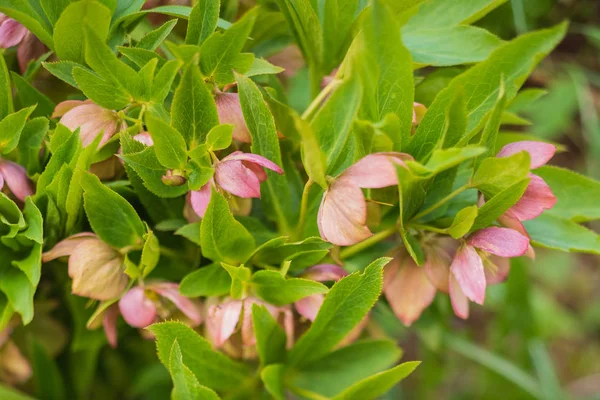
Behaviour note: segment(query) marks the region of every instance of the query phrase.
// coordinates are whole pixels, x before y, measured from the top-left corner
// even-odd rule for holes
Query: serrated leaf
[[[471,229],[473,231],[484,228],[492,224],[520,199],[528,186],[530,180],[528,177],[513,184],[492,197],[480,208],[476,219]]]
[[[187,147],[184,139],[181,133],[164,122],[160,119],[150,114],[146,114],[145,121],[154,142],[154,147],[156,155],[159,161],[165,168],[176,169],[184,169],[187,163]]]
[[[149,32],[140,39],[136,46],[138,48],[153,51],[167,38],[173,29],[176,25],[178,21],[177,19],[173,19],[166,22],[158,28]]]
[[[180,287],[180,292],[187,297],[216,296],[222,296],[228,294],[230,291],[232,280],[228,272],[218,264],[213,264],[201,268],[187,275],[182,279]]]
[[[34,106],[17,111],[17,112],[7,115],[0,123],[0,154],[7,154],[13,151],[17,146],[19,142],[21,134],[25,125],[27,118],[31,115],[35,108]]]
[[[205,40],[213,34],[217,26],[220,8],[220,0],[206,0],[197,2],[192,9],[189,18],[188,27],[185,40],[186,44],[198,45],[198,46],[202,45]]]
[[[265,306],[260,306],[257,304],[253,304],[252,309],[252,323],[256,338],[256,346],[259,358],[262,366],[279,363],[284,361],[286,352],[286,335],[283,329]]]
[[[293,303],[301,299],[314,294],[326,293],[329,289],[324,285],[315,281],[299,278],[291,278],[285,279],[280,272],[264,270],[254,273],[251,280],[251,285],[257,296],[264,300],[268,303],[280,306]]]
[[[86,96],[102,107],[109,109],[121,109],[127,106],[132,100],[131,96],[122,87],[116,87],[110,82],[104,80],[86,69],[75,67],[72,72],[77,85]]]
[[[204,386],[200,385],[195,375],[183,362],[183,356],[177,338],[173,343],[169,358],[169,370],[173,379],[174,387],[172,393],[172,400],[218,400],[219,396],[212,390]]]

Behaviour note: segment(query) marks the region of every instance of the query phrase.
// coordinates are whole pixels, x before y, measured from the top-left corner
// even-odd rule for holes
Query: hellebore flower
[[[233,139],[245,143],[252,143],[252,138],[244,118],[238,94],[237,93],[217,92],[215,96],[215,100],[220,123],[223,124],[233,124],[233,130],[232,135]]]
[[[31,195],[34,193],[33,186],[27,175],[26,169],[20,165],[6,160],[0,159],[0,192],[3,189],[5,184],[15,197],[22,202],[24,201],[26,197]]]
[[[369,154],[347,169],[333,181],[325,192],[320,205],[318,216],[318,224],[321,237],[325,240],[339,246],[349,246],[364,240],[373,234],[366,225],[367,219],[367,206],[365,197],[361,189],[372,188],[381,188],[398,185],[398,180],[396,166],[406,167],[404,160],[412,160],[411,156],[403,153],[391,152]]]
[[[72,280],[72,293],[80,296],[102,301],[109,300],[119,297],[125,289],[129,278],[124,272],[124,263],[123,256],[117,251],[101,240],[93,233],[86,232],[74,235],[60,242],[53,248],[42,255],[42,261],[47,262],[62,257],[68,256],[68,273]]]
[[[83,148],[92,143],[98,134],[103,133],[99,146],[106,144],[113,135],[127,128],[127,124],[119,118],[117,112],[105,109],[89,100],[83,101],[70,100],[59,103],[55,109],[52,118],[61,117],[59,122],[74,132],[79,127]]]
[[[220,161],[216,163],[214,179],[205,185],[199,191],[191,191],[189,199],[192,207],[196,214],[203,217],[209,203],[211,194],[211,185],[215,185],[227,192],[241,198],[260,198],[260,183],[267,179],[267,175],[263,168],[266,168],[283,175],[283,171],[278,165],[263,157],[255,154],[247,153],[237,151],[228,155]]]
[[[483,260],[477,249],[481,251],[485,257],[490,254],[505,258],[517,257],[526,254],[529,247],[529,238],[512,229],[496,227],[489,227],[476,232],[467,239],[466,244],[462,245],[457,251],[450,267],[449,290],[452,305],[456,315],[464,319],[468,318],[469,309],[468,299],[478,304],[483,304],[485,296],[485,291],[487,283]]]
[[[544,211],[553,207],[556,202],[556,198],[550,188],[542,178],[530,172],[529,177],[531,180],[523,195],[519,201],[508,210],[501,221],[510,224],[510,220],[525,221],[536,218]],[[530,141],[521,141],[508,144],[501,149],[496,157],[507,157],[520,152],[525,151],[529,153],[531,160],[531,169],[535,169],[544,165],[552,158],[556,151],[556,147],[554,145],[542,142]]]
[[[302,277],[308,279],[320,282],[335,281],[335,282],[348,275],[348,272],[338,265],[332,264],[320,264],[311,267],[305,271]],[[294,304],[296,311],[301,315],[312,322],[314,321],[323,303],[325,297],[324,294],[313,294],[296,301]]]
[[[0,331],[0,380],[8,383],[9,384],[18,384],[23,383],[31,377],[32,373],[32,369],[28,360],[23,355],[15,343],[9,339],[10,328]]]
[[[179,293],[179,285],[175,283],[165,282],[158,282],[147,285],[144,287],[138,286],[131,289],[119,299],[119,309],[125,321],[131,326],[137,328],[144,328],[151,324],[156,320],[158,316],[166,318],[172,314],[172,306],[168,303],[171,303],[191,321],[191,326],[198,326],[202,321],[202,317],[199,309],[193,301]]]
[[[6,49],[18,45],[17,52],[17,58],[21,72],[25,72],[28,64],[30,60],[36,59],[46,51],[44,44],[40,41],[19,22],[1,13],[0,14],[0,48]]]

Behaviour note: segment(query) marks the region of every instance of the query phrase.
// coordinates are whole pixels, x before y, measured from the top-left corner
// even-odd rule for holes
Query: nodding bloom
[[[236,93],[222,92],[217,92],[215,96],[215,100],[220,123],[223,124],[233,124],[233,130],[232,135],[233,139],[245,143],[252,143],[252,137],[244,118],[238,94]]]
[[[278,165],[263,157],[255,154],[247,153],[235,151],[214,164],[215,171],[214,178],[199,190],[190,192],[189,200],[193,209],[198,216],[203,217],[209,203],[211,194],[211,185],[214,185],[229,193],[241,198],[260,198],[260,183],[267,179],[267,175],[263,167],[283,175],[283,171]]]
[[[18,46],[17,51],[17,58],[21,72],[25,72],[29,61],[36,59],[46,51],[45,47],[27,28],[17,21],[1,13],[0,14],[0,48],[6,49],[14,46]]]
[[[499,220],[503,224],[518,230],[522,233],[526,234],[521,222],[533,219],[537,217],[544,211],[552,208],[556,203],[556,198],[550,188],[542,178],[534,174],[529,174],[530,181],[521,199],[506,212]],[[554,145],[542,142],[530,141],[522,141],[509,144],[503,147],[497,155],[497,157],[507,157],[520,152],[525,151],[529,153],[531,160],[531,169],[535,169],[544,165],[552,158],[556,151],[556,147]]]
[[[302,277],[308,279],[320,282],[334,281],[335,282],[348,275],[348,272],[338,265],[332,264],[320,264],[309,268],[303,273]],[[294,304],[296,310],[299,314],[312,322],[314,321],[323,303],[325,297],[324,294],[313,294],[296,301]]]
[[[28,360],[23,355],[17,346],[9,337],[11,328],[9,327],[0,332],[0,381],[4,381],[10,385],[18,384],[26,382],[32,376],[32,369]]]
[[[106,144],[112,136],[121,131],[127,129],[127,124],[119,118],[118,113],[112,110],[105,109],[89,100],[84,101],[72,100],[68,100],[58,104],[55,109],[52,118],[61,117],[59,122],[74,132],[79,127],[83,148],[92,143],[99,133],[103,133],[99,146]]]
[[[329,187],[324,193],[318,213],[318,225],[320,234],[323,239],[339,246],[349,246],[364,240],[373,234],[366,225],[367,219],[367,206],[365,197],[361,189],[369,188],[374,189],[398,185],[397,166],[406,167],[405,160],[412,160],[411,155],[395,152],[383,152],[368,155],[347,169],[343,173],[333,180]]]
[[[34,193],[33,186],[27,175],[26,169],[20,165],[10,161],[0,159],[0,192],[4,189],[5,185],[16,198],[22,202],[24,201],[26,197],[31,195]]]
[[[68,273],[72,280],[72,293],[80,296],[102,301],[118,298],[126,288],[128,281],[128,277],[124,272],[125,268],[123,255],[98,238],[94,233],[84,232],[72,236],[58,243],[50,250],[42,255],[42,261],[46,262],[63,257],[68,257]]]

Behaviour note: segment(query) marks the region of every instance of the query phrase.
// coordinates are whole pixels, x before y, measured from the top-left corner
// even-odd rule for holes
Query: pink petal
[[[107,340],[111,347],[116,348],[117,346],[117,329],[116,325],[119,312],[119,308],[117,304],[114,304],[107,309],[104,314],[103,319],[103,327]]]
[[[227,300],[219,304],[210,305],[207,312],[206,324],[208,332],[216,347],[221,347],[229,338],[234,332],[239,321],[242,309],[242,301],[236,300]]]
[[[238,160],[227,160],[217,164],[215,171],[215,180],[224,190],[239,197],[246,198],[260,198],[260,182],[257,176],[240,161]]]
[[[446,253],[440,253],[444,250],[433,250],[428,252],[424,263],[422,267],[426,276],[433,285],[439,290],[447,293],[449,289],[448,285],[450,272],[450,265],[451,261],[449,257]]]
[[[119,300],[119,309],[125,321],[131,326],[137,328],[145,328],[154,322],[157,312],[156,307],[152,301],[147,297],[146,297],[144,289],[140,287],[133,287]]]
[[[87,101],[73,100],[67,100],[62,102],[61,102],[56,105],[51,118],[56,118],[64,116],[67,112],[76,107],[80,106],[84,104],[89,104],[92,102],[88,100]]]
[[[530,154],[531,160],[530,168],[535,169],[540,167],[548,162],[554,155],[556,151],[556,147],[554,145],[547,143],[535,141],[520,141],[518,142],[510,143],[504,146],[497,155],[497,157],[507,157],[525,150]]]
[[[318,217],[318,225],[320,234],[323,239],[333,244],[340,246],[347,246],[355,244],[373,235],[366,225],[367,215],[367,211],[366,202],[362,190],[358,187],[349,183],[336,180],[324,194],[319,210]]]
[[[303,277],[308,279],[321,282],[330,281],[337,281],[349,273],[341,267],[337,265],[333,264],[319,264],[309,268],[304,272]]]
[[[36,37],[30,32],[27,33],[19,45],[17,51],[17,57],[20,69],[23,74],[27,69],[29,62],[37,59],[43,55],[47,50],[44,44]]]
[[[303,298],[295,302],[294,305],[296,309],[299,314],[312,322],[314,321],[324,301],[324,294],[315,294]]]
[[[276,321],[277,319],[278,321],[282,308],[271,305],[255,297],[247,297],[243,303],[243,316],[241,329],[242,337],[242,342],[245,347],[256,345],[256,339],[253,326],[252,313],[252,309],[254,304],[265,307]]]
[[[557,200],[550,188],[542,178],[533,174],[529,174],[531,180],[521,198],[510,210],[519,220],[524,221],[536,218],[546,210],[551,209],[555,205]]]
[[[449,290],[450,298],[453,310],[456,316],[463,319],[467,319],[469,316],[469,303],[467,298],[463,292],[458,282],[455,277],[451,274],[449,278]]]
[[[498,218],[498,222],[505,227],[515,230],[525,236],[529,237],[529,236],[524,226],[519,218],[509,209],[502,216]]]
[[[34,191],[33,186],[27,175],[26,169],[20,165],[6,160],[0,160],[0,173],[3,177],[5,183],[16,198],[23,202],[27,196],[33,195]]]
[[[261,166],[252,162],[244,161],[242,161],[243,165],[252,171],[257,177],[261,183],[265,181],[268,177],[267,174]]]
[[[405,167],[404,160],[412,160],[411,156],[403,153],[387,152],[369,154],[344,171],[338,180],[346,180],[361,188],[381,188],[390,186],[394,186],[398,184],[397,165]]]
[[[418,319],[424,309],[428,307],[435,297],[436,289],[427,278],[422,268],[418,266],[411,260],[407,258],[403,262],[395,276],[388,278],[388,282],[384,288],[384,293],[392,309],[397,317],[404,325],[409,326]]]
[[[503,257],[513,257],[522,256],[526,252],[529,245],[529,238],[513,229],[497,227],[490,227],[478,231],[471,235],[468,241],[468,245],[478,248],[495,255]]]
[[[233,139],[245,143],[252,143],[252,137],[244,118],[239,99],[239,95],[236,93],[228,93],[220,92],[215,95],[215,100],[220,123],[223,124],[232,124],[234,128],[232,134]]]
[[[143,144],[149,147],[154,145],[153,140],[151,136],[148,132],[141,132],[133,137],[134,140]]]
[[[179,284],[166,282],[150,285],[149,289],[168,299],[175,304],[180,311],[184,314],[193,322],[194,326],[200,325],[202,321],[202,316],[196,304],[188,298],[180,294],[179,289]]]
[[[71,236],[57,243],[53,248],[46,252],[42,254],[42,262],[45,263],[50,261],[61,257],[70,256],[76,247],[82,242],[91,238],[95,238],[98,239],[96,235],[90,232],[83,232]]]
[[[24,26],[17,21],[11,18],[5,18],[0,24],[0,48],[4,48],[4,49],[12,47],[20,43],[25,36],[28,31]]]
[[[286,345],[287,349],[291,349],[294,344],[294,335],[295,331],[294,326],[295,326],[294,319],[294,315],[291,309],[290,304],[279,308],[280,312],[283,313],[283,327],[286,334],[287,340]]]
[[[210,201],[212,188],[211,187],[211,183],[209,182],[203,186],[199,191],[190,191],[189,201],[193,210],[196,214],[202,218],[205,213]]]
[[[486,283],[489,285],[497,284],[501,283],[505,281],[510,271],[510,259],[502,257],[494,256],[493,255],[487,259],[485,271]]]
[[[472,301],[479,304],[483,304],[485,297],[486,282],[483,264],[482,260],[475,249],[471,245],[460,247],[454,258],[450,268],[452,274],[460,286],[465,296]],[[452,288],[450,285],[450,292],[452,296]]]
[[[104,144],[116,133],[121,130],[126,129],[127,125],[123,122],[119,123],[118,113],[105,109],[93,103],[88,103],[73,108],[64,114],[59,122],[74,132],[79,127],[83,148],[92,143],[99,133],[104,133],[100,142],[100,147]]]
[[[283,170],[275,163],[266,158],[256,154],[250,153],[245,153],[240,151],[236,151],[225,157],[222,161],[226,161],[241,160],[241,161],[253,163],[276,172],[279,174],[283,174]]]

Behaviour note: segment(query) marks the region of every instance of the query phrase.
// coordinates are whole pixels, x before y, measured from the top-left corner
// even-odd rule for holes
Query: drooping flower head
[[[10,161],[4,160],[0,158],[0,191],[6,188],[19,200],[23,202],[27,196],[33,195],[34,191],[33,186],[27,175],[26,169],[20,165]]]
[[[244,118],[238,94],[236,93],[222,92],[217,92],[215,96],[215,100],[220,123],[223,124],[233,124],[233,130],[232,135],[233,139],[245,143],[252,143],[252,138]]]
[[[19,22],[1,13],[0,14],[0,48],[7,49],[14,46],[18,46],[17,51],[17,58],[21,72],[25,72],[27,68],[29,61],[37,59],[47,51],[45,45],[40,41]]]

